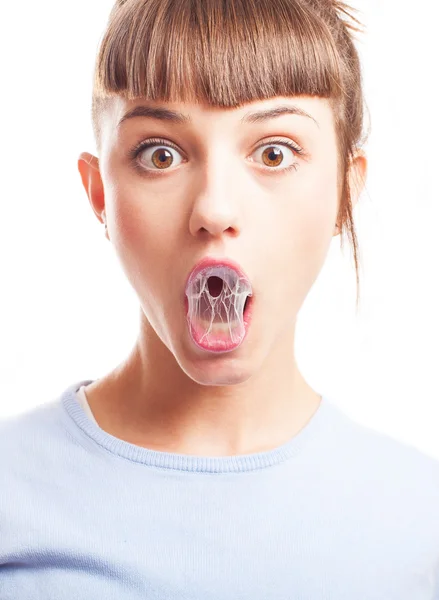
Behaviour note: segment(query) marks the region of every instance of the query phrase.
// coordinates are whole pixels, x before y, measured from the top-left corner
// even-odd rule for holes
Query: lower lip
[[[238,348],[243,343],[247,336],[252,319],[253,307],[253,297],[249,297],[243,317],[245,332],[241,340],[234,342],[230,340],[225,340],[218,336],[216,340],[212,335],[211,340],[202,339],[203,335],[193,327],[191,323],[188,324],[193,341],[201,349],[214,353],[222,353],[229,352]],[[189,306],[187,297],[185,297],[185,303],[186,315],[188,314]]]

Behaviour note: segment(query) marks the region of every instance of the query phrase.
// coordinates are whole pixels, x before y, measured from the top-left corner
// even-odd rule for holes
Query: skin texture
[[[200,104],[148,102],[148,106],[165,106],[192,116],[192,125],[176,124],[138,116],[117,125],[127,110],[147,102],[117,98],[104,118],[100,159],[83,151],[77,165],[92,209],[99,221],[107,223],[106,237],[113,244],[125,274],[140,300],[140,332],[129,356],[116,368],[87,387],[86,392],[91,410],[101,428],[122,440],[152,449],[191,455],[223,456],[268,451],[286,442],[303,428],[318,408],[322,397],[308,385],[299,371],[294,354],[296,317],[323,265],[333,236],[339,235],[336,142],[332,112],[325,98],[305,97],[275,98],[225,110]],[[189,336],[184,305],[184,282],[195,264],[206,255],[237,260],[249,277],[253,288],[253,320],[246,339],[235,351],[216,355],[197,348]],[[281,104],[300,106],[319,123],[299,115],[284,115],[263,123],[242,124],[240,120],[249,111],[272,108]],[[353,206],[357,201],[366,178],[367,160],[360,150],[350,169]],[[143,174],[135,169],[128,155],[131,146],[151,138],[161,138],[178,146],[176,150],[163,143],[142,151],[136,160]],[[151,156],[165,145],[171,156],[167,169],[159,169]],[[296,144],[307,153],[302,156],[283,144],[267,141],[274,137]],[[282,152],[273,165],[270,150],[273,146]],[[295,162],[298,169],[283,170]]]

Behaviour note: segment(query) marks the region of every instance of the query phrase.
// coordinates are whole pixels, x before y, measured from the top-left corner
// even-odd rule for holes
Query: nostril
[[[214,276],[212,276],[208,278],[208,287],[210,295],[214,297],[218,297],[220,294],[222,290],[223,286],[223,281],[220,277]]]

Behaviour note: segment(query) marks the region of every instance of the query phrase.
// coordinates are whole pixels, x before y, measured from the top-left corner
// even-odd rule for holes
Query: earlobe
[[[100,172],[98,158],[87,152],[82,152],[78,159],[78,167],[83,185],[88,197],[91,206],[98,220],[102,223],[101,215],[105,208],[105,200],[103,184]]]

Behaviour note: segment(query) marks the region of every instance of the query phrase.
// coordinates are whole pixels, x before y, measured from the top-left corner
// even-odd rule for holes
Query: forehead
[[[314,96],[300,96],[288,97],[278,96],[268,99],[254,101],[232,108],[223,108],[204,103],[153,101],[140,98],[131,100],[118,96],[113,99],[107,117],[107,125],[112,129],[120,129],[133,126],[143,121],[153,120],[167,123],[180,128],[206,127],[213,120],[222,127],[249,127],[274,120],[282,120],[289,119],[315,131],[322,131],[333,125],[333,114],[328,99]]]

